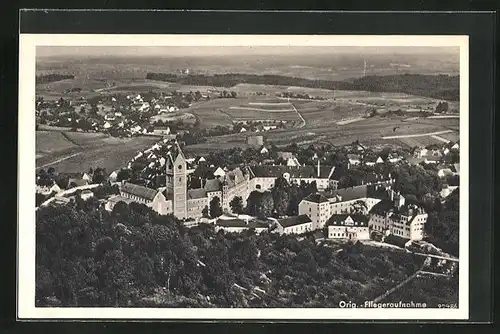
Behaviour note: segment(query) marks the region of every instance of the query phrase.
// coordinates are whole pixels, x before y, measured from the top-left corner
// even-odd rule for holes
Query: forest
[[[48,74],[46,75],[40,75],[36,76],[36,84],[45,84],[47,83],[59,81],[67,79],[74,79],[74,75],[58,74]]]
[[[36,303],[37,307],[50,306],[87,307],[91,306],[150,307],[338,307],[341,300],[360,303],[377,297],[418,270],[423,259],[408,253],[375,248],[360,244],[333,245],[326,242],[316,242],[313,236],[298,237],[265,232],[257,236],[252,230],[239,234],[221,232],[216,233],[212,225],[202,224],[187,230],[173,215],[161,216],[142,204],[119,202],[111,213],[105,210],[97,199],[92,198],[86,201],[79,198],[65,206],[49,206],[40,208],[37,213],[36,230]]]
[[[227,74],[178,76],[174,74],[162,73],[147,73],[146,79],[152,80],[172,82],[188,85],[213,86],[229,88],[241,83],[286,86],[293,86],[311,88],[334,90],[350,90],[380,92],[396,92],[428,97],[445,100],[455,101],[459,101],[459,76],[439,75],[403,74],[399,75],[387,75],[379,76],[375,75],[342,81],[320,80],[314,80],[302,78],[276,75],[256,75],[232,73]]]

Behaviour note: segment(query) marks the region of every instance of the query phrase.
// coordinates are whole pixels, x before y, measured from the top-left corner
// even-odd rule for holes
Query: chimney
[[[320,175],[320,159],[318,159],[317,164],[317,176],[319,179]]]

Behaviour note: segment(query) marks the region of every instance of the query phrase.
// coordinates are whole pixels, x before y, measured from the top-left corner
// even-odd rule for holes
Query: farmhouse
[[[358,214],[333,214],[328,220],[326,224],[328,228],[328,239],[338,239],[361,240],[366,240],[370,239],[370,236],[368,224],[368,219],[366,215]]]

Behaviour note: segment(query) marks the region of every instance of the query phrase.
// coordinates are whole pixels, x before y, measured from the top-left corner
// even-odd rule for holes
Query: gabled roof
[[[200,164],[199,164],[192,174],[193,177],[206,179],[210,179],[214,177],[214,173],[216,169],[214,167],[210,167],[205,164],[206,163],[202,163]]]
[[[217,219],[216,224],[217,226],[226,227],[248,227],[246,221],[239,219]]]
[[[328,198],[319,193],[315,193],[311,194],[303,199],[306,201],[317,203],[325,203],[329,202]]]
[[[397,236],[397,235],[392,234],[384,238],[384,242],[398,246],[404,248],[406,243],[409,241],[410,241],[410,239]]]
[[[326,223],[326,226],[347,226],[344,224],[342,224],[348,217],[352,217],[350,218],[355,222],[359,224],[354,226],[359,226],[364,227],[368,226],[368,219],[366,215],[358,214],[333,214]]]
[[[189,189],[187,192],[187,199],[198,199],[202,198],[207,197],[205,189],[201,188],[197,188],[195,189]]]
[[[368,194],[368,186],[366,185],[359,185],[361,186],[357,186],[346,188],[341,188],[336,190],[332,192],[322,192],[321,194],[327,198],[332,198],[338,196],[342,197],[340,201],[347,201],[359,199],[366,198]]]
[[[244,175],[241,169],[239,167],[226,173],[224,177],[224,182],[227,186],[231,187],[236,185],[244,181],[245,179]]]
[[[87,185],[89,183],[85,180],[80,178],[69,178],[68,183],[68,187],[74,184],[78,187]]]
[[[207,192],[211,192],[220,191],[222,187],[221,188],[221,184],[220,180],[216,179],[209,179],[211,180],[207,180],[204,186],[205,191]]]
[[[157,193],[157,190],[156,190],[142,186],[130,183],[126,183],[122,185],[120,190],[125,193],[132,195],[151,201],[153,200]]]
[[[291,152],[278,152],[277,155],[283,159],[286,160],[294,157],[294,154]]]
[[[266,166],[260,165],[250,167],[255,177],[272,177],[276,178],[282,176],[286,173],[289,173],[291,178],[318,178],[317,171],[317,167],[309,165],[307,166],[301,166],[297,167],[293,166]],[[331,166],[320,166],[320,173],[319,178],[329,178],[333,167]]]
[[[299,216],[295,216],[286,218],[278,219],[279,224],[283,227],[288,227],[295,226],[311,222],[311,219],[306,215],[301,215]]]

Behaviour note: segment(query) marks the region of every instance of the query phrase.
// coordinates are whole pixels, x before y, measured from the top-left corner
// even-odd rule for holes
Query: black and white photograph
[[[19,144],[20,178],[19,239],[19,312],[27,316],[46,318],[177,318],[208,319],[225,318],[342,319],[465,319],[468,311],[468,210],[468,39],[463,36],[429,36],[155,35],[21,35]]]

